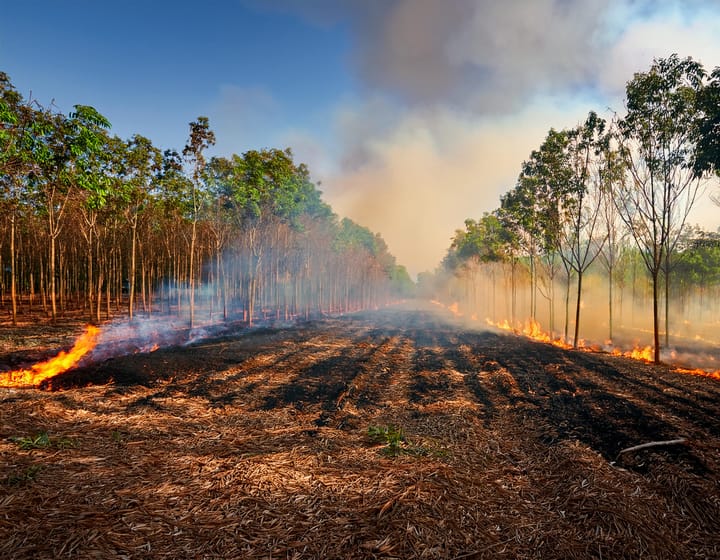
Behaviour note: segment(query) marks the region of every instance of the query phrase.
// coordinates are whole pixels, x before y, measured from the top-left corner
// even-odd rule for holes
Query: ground
[[[720,558],[720,381],[600,353],[569,351],[509,334],[474,330],[429,308],[409,306],[330,318],[284,327],[226,330],[201,341],[92,362],[61,375],[39,389],[0,389],[0,557],[19,559],[66,557],[89,558],[305,559],[346,558],[538,558]],[[46,344],[20,350],[9,343],[13,335],[31,341],[32,326],[25,331],[5,329],[0,364],[16,368],[25,358],[51,354]],[[53,342],[78,334],[66,325],[51,333]],[[672,440],[683,441],[625,452],[631,446]]]

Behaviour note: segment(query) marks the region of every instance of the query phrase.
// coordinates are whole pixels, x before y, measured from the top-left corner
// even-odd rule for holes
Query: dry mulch
[[[571,352],[507,335],[472,331],[422,309],[407,308],[323,320],[292,327],[227,333],[188,345],[105,359],[59,376],[48,390],[0,389],[0,558],[28,558],[404,558],[720,558],[720,482],[720,382],[600,354]],[[619,454],[626,446],[682,437],[685,443]],[[393,444],[370,437],[369,428],[395,428],[404,432]]]

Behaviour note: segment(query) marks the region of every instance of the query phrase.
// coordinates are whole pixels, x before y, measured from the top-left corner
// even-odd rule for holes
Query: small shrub
[[[407,442],[402,428],[391,425],[387,426],[370,426],[368,429],[368,435],[371,440],[376,443],[383,443],[387,445],[383,450],[384,453],[391,456],[396,456],[403,452],[403,444]]]
[[[64,449],[73,446],[73,441],[67,438],[52,438],[45,432],[41,432],[33,436],[17,436],[9,438],[9,440],[17,444],[20,449],[25,450],[45,449],[46,448],[53,447],[57,449]]]
[[[20,472],[10,474],[4,482],[8,485],[20,485],[25,484],[34,480],[37,475],[42,469],[42,465],[31,465],[24,470]]]

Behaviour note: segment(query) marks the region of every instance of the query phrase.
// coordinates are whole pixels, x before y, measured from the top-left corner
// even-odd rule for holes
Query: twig
[[[686,439],[684,438],[679,438],[677,439],[661,441],[655,441],[642,444],[626,448],[622,450],[618,453],[618,458],[621,454],[625,453],[653,447],[671,445],[685,443]]]

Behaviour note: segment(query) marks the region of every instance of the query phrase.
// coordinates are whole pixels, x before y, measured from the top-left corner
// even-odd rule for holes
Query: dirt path
[[[289,329],[260,329],[95,363],[54,378],[51,390],[0,390],[0,557],[220,558],[720,558],[720,382],[606,355],[568,351],[505,334],[472,330],[429,309],[408,307],[316,321]],[[368,429],[402,429],[404,437],[393,444],[369,438]],[[686,442],[618,455],[627,446],[679,438]],[[47,443],[31,440],[45,432]]]

